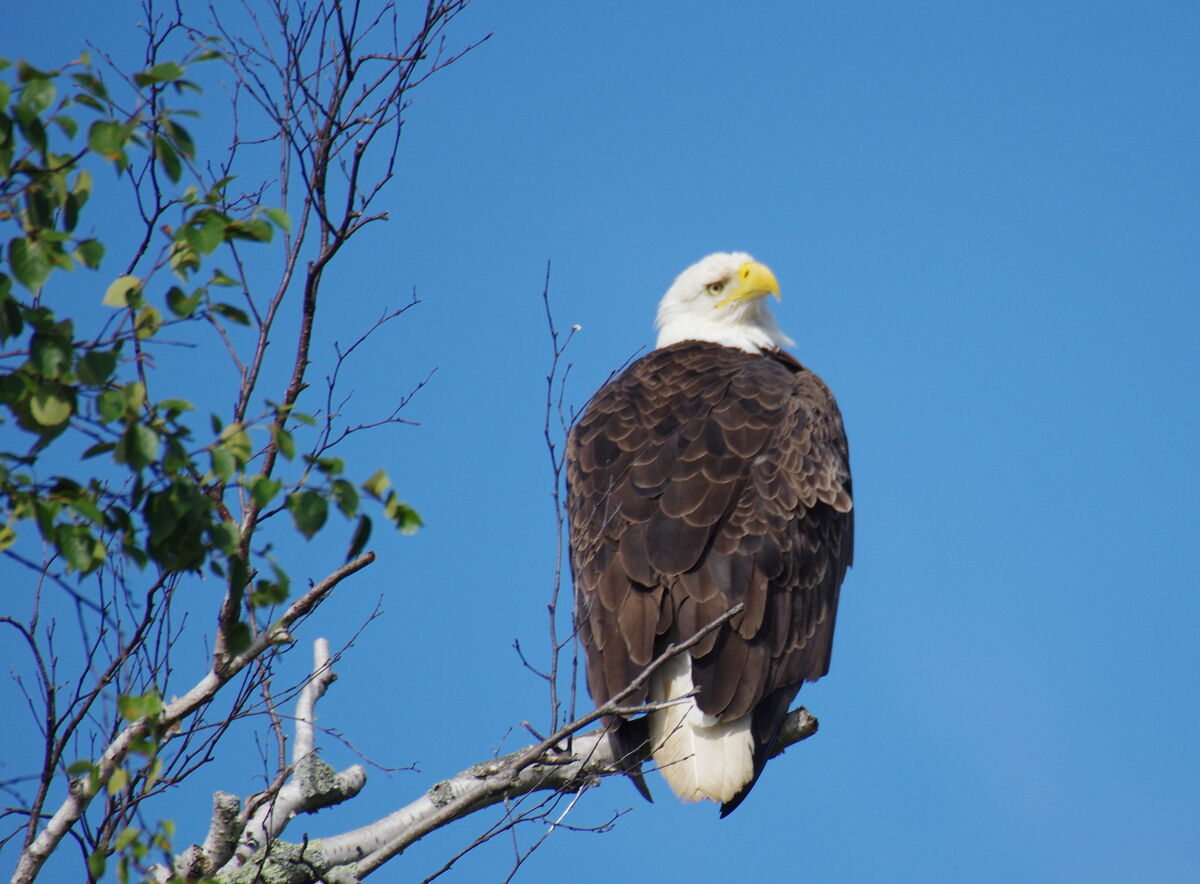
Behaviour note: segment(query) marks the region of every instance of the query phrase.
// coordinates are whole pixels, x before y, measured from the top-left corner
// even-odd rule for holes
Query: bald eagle
[[[852,559],[853,517],[848,447],[838,406],[825,383],[782,349],[793,343],[776,325],[765,296],[780,294],[775,275],[745,252],[711,254],[681,273],[658,305],[658,345],[594,395],[570,433],[567,450],[568,511],[578,634],[585,652],[588,689],[599,706],[621,691],[670,644],[685,641],[741,601],[744,610],[657,670],[646,686],[621,704],[667,703],[695,692],[694,696],[649,714],[645,722],[617,718],[609,722],[616,747],[623,756],[648,736],[650,754],[675,793],[685,801],[718,801],[724,817],[746,797],[770,756],[790,704],[805,681],[814,681],[828,672],[840,585]]]

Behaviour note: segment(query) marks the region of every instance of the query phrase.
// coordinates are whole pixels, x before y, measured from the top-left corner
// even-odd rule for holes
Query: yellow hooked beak
[[[718,308],[774,293],[777,300],[781,300],[779,285],[771,269],[758,262],[746,262],[740,266],[737,273],[738,285],[724,298],[715,305]]]

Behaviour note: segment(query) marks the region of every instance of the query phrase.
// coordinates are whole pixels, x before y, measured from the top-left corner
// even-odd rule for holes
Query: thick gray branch
[[[192,845],[176,857],[172,864],[175,877],[186,881],[199,880],[226,863],[233,856],[241,829],[239,821],[241,803],[239,797],[219,790],[213,797],[213,813],[208,834],[203,845]],[[166,881],[170,876],[164,867],[159,866],[152,870],[155,880]]]
[[[628,772],[630,762],[641,763],[650,759],[648,742],[632,759],[617,757],[603,728],[573,737],[569,752],[548,751],[532,763],[526,763],[528,749],[471,766],[451,778],[440,781],[412,803],[370,825],[332,837],[310,840],[303,846],[305,862],[317,876],[341,873],[345,881],[360,881],[397,853],[396,844],[410,845],[427,832],[488,807],[538,791],[577,792],[596,784],[604,777]],[[777,753],[817,732],[818,720],[802,707],[790,712],[781,731]],[[299,845],[279,845],[275,859],[293,855]]]
[[[738,605],[686,641],[668,648],[612,701],[567,725],[547,739],[506,756],[482,762],[435,784],[414,802],[367,826],[335,836],[292,844],[278,840],[286,824],[299,813],[311,812],[352,797],[364,786],[366,774],[357,765],[338,775],[315,755],[314,705],[334,679],[325,640],[315,643],[313,676],[298,699],[291,774],[273,797],[250,815],[234,854],[215,874],[224,884],[277,879],[292,882],[359,882],[427,833],[487,807],[539,791],[577,793],[614,774],[629,774],[651,759],[648,738],[629,757],[617,757],[604,727],[581,734],[579,730],[605,716],[645,712],[649,707],[624,707],[619,704],[663,662],[694,644],[742,609]],[[817,720],[802,707],[790,712],[781,730],[776,753],[817,732]],[[187,866],[190,850],[177,859],[176,871],[203,869],[203,864]]]
[[[315,745],[315,706],[336,677],[332,669],[328,641],[322,637],[314,642],[314,661],[312,675],[297,699],[291,775],[275,795],[265,802],[249,817],[239,839],[233,856],[223,865],[228,871],[234,871],[252,862],[257,853],[275,842],[290,821],[301,813],[313,813],[325,807],[340,803],[356,796],[366,783],[366,773],[361,765],[354,765],[339,773],[317,756]]]

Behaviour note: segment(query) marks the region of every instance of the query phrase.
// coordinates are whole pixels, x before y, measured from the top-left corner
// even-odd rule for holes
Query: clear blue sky
[[[748,803],[723,822],[711,806],[680,806],[657,779],[653,807],[616,779],[586,796],[567,822],[591,826],[632,807],[608,835],[557,833],[522,870],[525,882],[640,880],[1179,882],[1200,880],[1200,601],[1196,531],[1200,306],[1200,5],[1184,2],[515,3],[480,0],[451,29],[452,42],[495,36],[416,93],[388,206],[393,214],[327,291],[325,341],[347,340],[414,288],[423,303],[376,341],[353,380],[364,417],[378,412],[437,366],[436,376],[405,413],[422,426],[381,432],[354,454],[386,468],[429,524],[414,538],[379,538],[380,562],[350,584],[302,635],[347,642],[381,595],[385,614],[359,637],[321,709],[322,720],[385,765],[420,764],[420,773],[374,774],[360,800],[304,823],[314,837],[383,814],[498,746],[520,746],[519,722],[545,720],[545,691],[511,651],[513,639],[542,654],[554,531],[541,429],[548,347],[539,295],[548,258],[557,321],[578,324],[569,397],[578,406],[633,351],[651,344],[654,304],[679,269],[712,250],[745,249],[773,267],[784,291],[776,312],[800,359],[826,378],[841,402],[851,441],[858,524],[856,563],[844,589],[831,674],[800,697],[821,718],[821,733],[772,763]],[[74,56],[83,40],[135,48],[136,4],[48,1],[7,11],[0,54],[48,65]],[[427,839],[371,881],[418,881],[483,827],[471,820]],[[252,790],[224,763],[173,806],[182,840],[203,838],[209,789]],[[501,842],[467,858],[448,881],[501,879],[512,851]],[[293,572],[318,578],[341,559],[345,539],[329,535],[294,555]],[[343,766],[355,756],[327,743],[326,759]]]

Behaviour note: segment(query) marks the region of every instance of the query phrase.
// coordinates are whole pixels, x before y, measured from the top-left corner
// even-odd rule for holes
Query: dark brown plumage
[[[761,772],[791,703],[803,682],[816,680],[828,671],[840,584],[852,559],[853,523],[848,448],[838,407],[824,382],[783,351],[759,355],[713,343],[685,341],[650,352],[595,394],[570,435],[567,452],[571,558],[576,583],[577,627],[586,652],[588,688],[599,705],[621,690],[669,643],[685,640],[740,601],[745,610],[690,649],[698,709],[725,722],[752,714],[753,778],[721,807],[724,816],[741,802]],[[615,721],[619,740],[633,732],[629,724]],[[649,699],[644,690],[624,702],[632,705]]]

